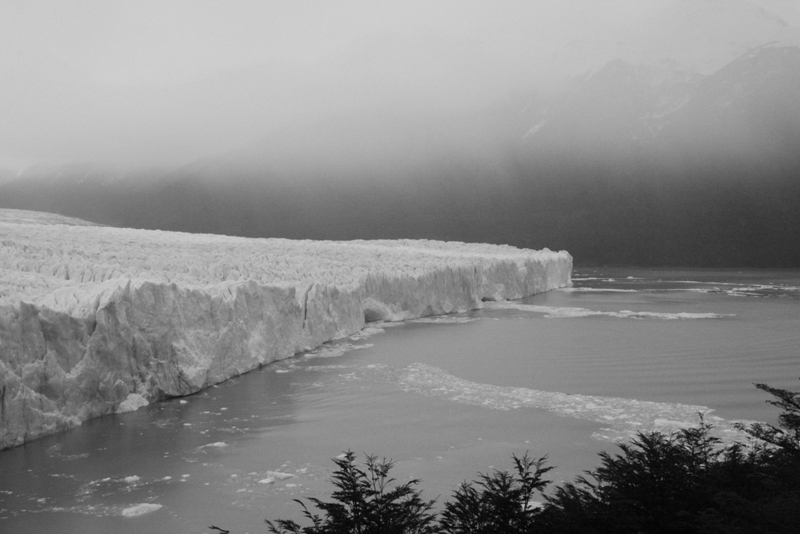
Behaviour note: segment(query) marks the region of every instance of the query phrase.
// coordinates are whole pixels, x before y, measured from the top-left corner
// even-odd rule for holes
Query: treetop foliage
[[[546,457],[513,456],[513,470],[479,474],[476,481],[462,483],[437,514],[434,500],[423,500],[416,478],[398,486],[389,474],[394,462],[368,455],[361,469],[351,451],[335,461],[333,501],[309,499],[322,514],[312,512],[301,500],[302,514],[312,525],[303,526],[291,520],[266,521],[273,534],[487,534],[491,533],[598,534],[656,534],[713,533],[725,534],[796,533],[800,524],[800,393],[755,384],[774,398],[767,402],[781,409],[777,427],[769,424],[738,425],[753,438],[750,442],[724,445],[712,434],[713,426],[700,417],[698,426],[668,434],[656,432],[640,433],[631,442],[619,445],[619,453],[600,452],[600,466],[544,494],[550,482],[543,477],[554,468],[546,465]],[[536,496],[540,494],[543,504],[537,507]]]

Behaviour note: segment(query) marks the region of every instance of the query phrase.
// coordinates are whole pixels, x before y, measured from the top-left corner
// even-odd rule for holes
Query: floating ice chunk
[[[228,444],[224,442],[215,442],[213,443],[207,444],[199,447],[200,449],[209,448],[223,448],[228,447]]]
[[[116,410],[117,413],[122,413],[129,412],[137,410],[142,407],[149,405],[149,401],[139,394],[137,393],[130,393],[122,403],[120,403]]]
[[[265,485],[270,484],[274,484],[276,479],[273,477],[268,477],[258,481],[259,484]]]
[[[132,476],[128,476],[123,478],[122,480],[127,483],[129,484],[133,484],[139,481],[141,477],[134,475]]]
[[[357,345],[347,342],[335,342],[331,344],[327,344],[305,354],[304,358],[310,359],[315,358],[333,358],[342,356],[351,351],[370,348],[374,346],[373,344],[361,344]]]
[[[730,314],[702,313],[693,313],[685,312],[673,313],[623,310],[618,312],[608,311],[598,311],[575,307],[556,307],[524,304],[517,302],[504,302],[500,303],[487,303],[487,309],[510,309],[544,314],[549,318],[572,318],[594,316],[608,316],[618,318],[675,320],[680,319],[715,319],[735,316]]]
[[[414,320],[410,322],[418,323],[441,324],[464,324],[473,322],[478,320],[477,318],[460,316],[440,316],[438,317],[427,317]]]
[[[637,293],[641,291],[634,289],[623,289],[601,288],[577,287],[568,287],[566,288],[561,288],[557,291],[568,292],[608,292],[631,293]]]
[[[295,475],[293,474],[275,471],[267,471],[267,473],[268,477],[272,477],[277,480],[283,480],[295,477]]]
[[[151,503],[140,503],[122,510],[121,515],[124,517],[135,517],[154,512],[162,508],[163,506],[159,504]]]
[[[711,319],[728,317],[732,317],[735,315],[727,314],[703,313],[693,313],[685,312],[673,313],[651,312],[637,312],[626,310],[619,312],[622,316],[633,318],[651,318],[671,320],[680,319]]]

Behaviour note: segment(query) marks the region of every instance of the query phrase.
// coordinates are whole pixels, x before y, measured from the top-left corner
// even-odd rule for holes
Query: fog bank
[[[307,128],[353,115],[372,117],[391,129],[397,117],[436,120],[441,116],[470,115],[523,95],[528,99],[562,90],[573,76],[588,73],[615,58],[635,63],[672,62],[679,68],[709,74],[752,47],[771,41],[790,42],[797,37],[797,6],[788,1],[701,0],[599,0],[542,0],[505,2],[454,1],[385,3],[363,2],[218,2],[196,1],[118,3],[98,2],[4,2],[0,11],[0,165],[16,171],[29,165],[92,161],[124,165],[173,167],[238,152],[297,125]],[[365,142],[368,133],[355,129],[343,137]]]

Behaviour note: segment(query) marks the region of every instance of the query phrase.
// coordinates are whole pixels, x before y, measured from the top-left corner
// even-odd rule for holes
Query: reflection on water
[[[511,453],[549,454],[556,480],[567,479],[596,464],[596,453],[637,429],[676,429],[691,423],[699,411],[709,411],[723,431],[731,419],[774,420],[775,413],[752,381],[797,390],[800,277],[797,272],[659,271],[621,270],[583,270],[575,273],[575,287],[511,303],[493,303],[473,313],[394,324],[373,325],[357,335],[299,357],[269,366],[190,397],[147,407],[136,412],[92,420],[74,430],[0,453],[0,530],[12,532],[207,532],[211,523],[242,532],[263,532],[263,517],[297,517],[293,497],[329,495],[330,458],[348,449],[395,458],[397,478],[420,477],[427,495],[447,497],[458,482],[495,467],[508,467]]]

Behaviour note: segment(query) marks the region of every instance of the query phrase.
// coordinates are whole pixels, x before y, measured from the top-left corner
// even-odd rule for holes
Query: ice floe
[[[705,406],[645,401],[640,400],[543,391],[526,388],[501,386],[472,382],[452,375],[437,367],[420,363],[416,363],[392,372],[403,391],[434,397],[440,397],[454,402],[498,410],[508,410],[525,408],[546,410],[560,415],[593,421],[604,425],[592,437],[600,440],[623,441],[628,440],[640,431],[656,431],[669,432],[696,425],[699,420],[699,414],[703,414],[706,421],[714,425],[714,432],[726,442],[736,439],[745,440],[746,436],[735,429],[732,423],[712,414],[713,410]]]
[[[559,289],[559,291],[566,292],[591,292],[614,293],[637,293],[641,290],[633,289],[627,289],[605,288],[578,287],[577,287],[568,287]]]
[[[120,514],[124,517],[135,517],[151,513],[161,509],[163,506],[159,504],[151,503],[141,503],[123,509]]]
[[[573,287],[562,288],[561,291],[578,293],[583,292],[634,292],[651,293],[674,292],[689,292],[719,294],[737,297],[777,298],[800,298],[800,287],[791,283],[782,283],[775,281],[760,283],[725,282],[713,280],[709,281],[693,280],[672,280],[665,278],[649,278],[629,276],[623,279],[618,279],[576,275],[572,279],[577,285]]]
[[[228,447],[228,444],[224,442],[216,442],[208,444],[199,447],[199,449],[212,448],[220,449],[223,448]]]
[[[479,320],[478,318],[462,316],[439,316],[437,317],[427,317],[413,320],[412,323],[433,324],[467,324]]]
[[[127,412],[134,411],[146,405],[150,404],[148,400],[143,397],[139,394],[135,393],[130,393],[126,398],[116,409],[116,413],[122,413]]]
[[[675,313],[622,310],[620,311],[599,311],[576,307],[560,307],[525,304],[517,302],[493,302],[486,305],[487,309],[510,309],[535,313],[541,313],[548,318],[573,318],[595,316],[605,316],[629,319],[658,319],[667,320],[690,319],[717,319],[735,316],[730,314],[704,313],[681,312]]]
[[[295,476],[294,474],[276,471],[267,471],[267,476],[275,479],[276,480],[285,480],[290,478],[294,478]]]

